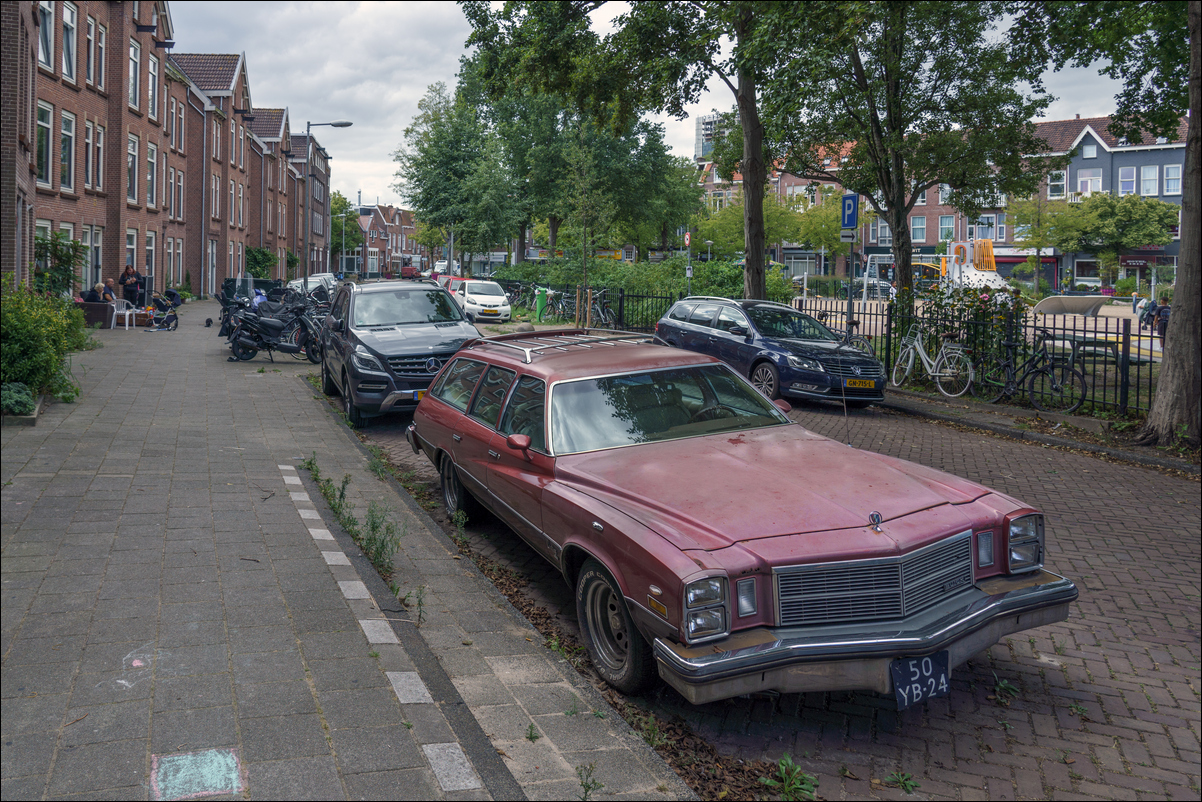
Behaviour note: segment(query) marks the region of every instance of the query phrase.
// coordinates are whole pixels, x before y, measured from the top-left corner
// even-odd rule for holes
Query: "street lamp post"
[[[707,264],[711,259],[711,250],[713,242],[709,240],[706,240],[705,243],[707,246]]]
[[[339,128],[349,127],[354,123],[344,120],[325,123],[316,123],[306,122],[306,143],[305,176],[306,195],[305,200],[304,240],[303,244],[304,252],[305,268],[303,288],[306,295],[308,294],[308,277],[311,269],[309,252],[310,246],[312,184],[311,165],[311,154],[313,149],[311,142],[311,128],[318,126],[329,126]]]

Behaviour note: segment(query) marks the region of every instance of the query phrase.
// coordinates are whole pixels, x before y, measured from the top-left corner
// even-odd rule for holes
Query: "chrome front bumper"
[[[759,691],[774,690],[783,693],[818,691],[868,690],[891,694],[893,688],[889,664],[898,657],[925,655],[948,649],[950,667],[955,667],[1013,633],[1067,619],[1070,605],[1079,595],[1074,583],[1050,572],[1042,571],[1017,577],[1001,577],[985,580],[921,613],[900,620],[817,627],[763,628],[736,633],[724,640],[689,648],[657,637],[653,645],[660,676],[695,705]]]

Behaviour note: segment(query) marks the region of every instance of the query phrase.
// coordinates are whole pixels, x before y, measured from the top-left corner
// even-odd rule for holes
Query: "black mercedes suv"
[[[466,341],[480,336],[477,330],[467,322],[449,292],[429,282],[387,281],[361,285],[348,283],[339,286],[321,330],[322,388],[327,395],[342,395],[345,414],[353,427],[365,426],[368,419],[395,410],[414,408],[446,360]]]

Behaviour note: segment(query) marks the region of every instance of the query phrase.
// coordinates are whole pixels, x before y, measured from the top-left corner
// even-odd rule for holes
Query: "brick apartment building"
[[[277,257],[276,276],[286,277],[288,253],[303,257],[298,270],[328,270],[330,156],[314,137],[292,136],[286,108],[254,109],[245,54],[173,54],[175,32],[168,2],[111,2],[95,0],[22,0],[2,4],[3,111],[0,132],[3,162],[0,172],[2,251],[0,265],[15,283],[28,281],[35,237],[61,232],[86,245],[88,254],[81,287],[118,276],[126,265],[136,266],[154,290],[183,285],[198,294],[215,294],[225,277],[243,274],[250,248],[266,248]],[[303,256],[305,189],[312,193],[310,253]]]
[[[363,246],[348,250],[345,270],[350,271],[358,270],[367,277],[391,276],[400,278],[405,268],[415,267],[421,269],[423,262],[421,249],[414,239],[415,222],[411,211],[389,205],[378,204],[359,206],[358,224],[363,237]]]

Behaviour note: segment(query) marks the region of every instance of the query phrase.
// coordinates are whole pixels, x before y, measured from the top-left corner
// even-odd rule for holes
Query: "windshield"
[[[355,299],[353,324],[355,328],[410,324],[451,322],[463,319],[457,306],[444,290],[431,288],[422,290],[408,289],[362,293]]]
[[[794,311],[777,307],[761,306],[752,306],[747,312],[762,335],[766,337],[797,339],[834,341],[840,339],[828,329],[810,316]]]
[[[501,296],[505,295],[504,290],[497,284],[493,282],[468,282],[465,286],[465,290],[466,294],[474,295],[493,296]]]
[[[569,454],[661,440],[668,440],[727,431],[785,424],[789,421],[770,401],[723,365],[707,365],[560,383],[553,388],[551,407],[552,444],[556,454]]]

